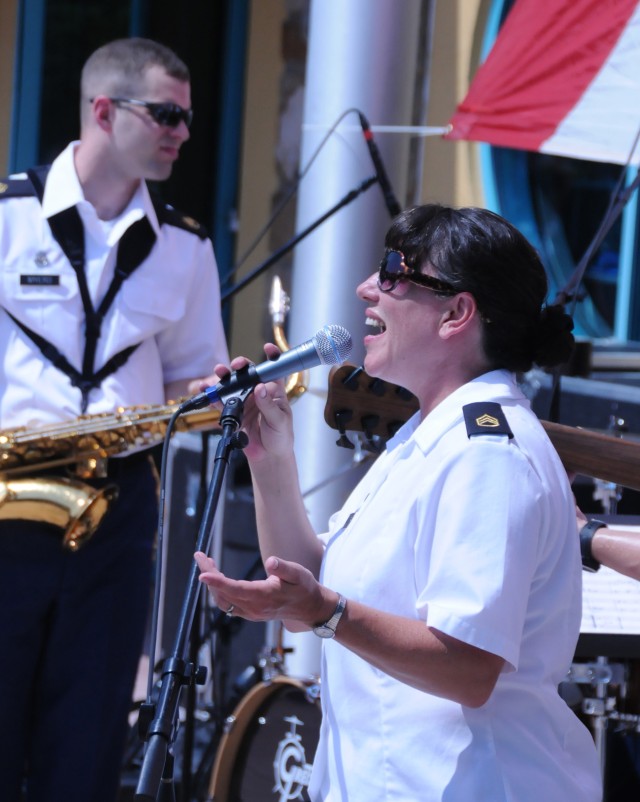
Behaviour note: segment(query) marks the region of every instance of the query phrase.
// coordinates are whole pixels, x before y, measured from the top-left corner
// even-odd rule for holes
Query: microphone
[[[268,360],[258,365],[249,365],[238,371],[233,372],[218,384],[207,388],[199,394],[184,402],[180,408],[180,413],[202,408],[218,401],[224,402],[228,398],[245,389],[252,390],[257,384],[276,380],[291,374],[323,364],[335,364],[343,362],[352,350],[352,337],[344,327],[337,325],[326,325],[315,334],[313,338],[281,354],[275,360]]]
[[[393,191],[388,177],[379,151],[373,137],[368,120],[362,112],[357,111],[365,140],[370,153],[375,170],[377,180],[382,190],[386,206],[391,217],[395,217],[402,210]]]

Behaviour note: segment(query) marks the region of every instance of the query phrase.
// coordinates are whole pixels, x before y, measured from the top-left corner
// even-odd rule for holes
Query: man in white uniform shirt
[[[146,39],[115,40],[96,51],[83,67],[81,86],[81,135],[50,165],[4,181],[0,195],[0,337],[2,360],[0,379],[0,427],[35,427],[140,404],[156,405],[195,392],[211,382],[214,364],[229,359],[220,313],[219,279],[211,242],[198,224],[151,198],[145,180],[166,180],[188,135],[192,114],[188,68],[170,49]],[[152,548],[157,520],[157,489],[150,457],[142,453],[108,460],[105,476],[84,480],[95,489],[114,484],[119,493],[94,535],[74,552],[63,548],[61,528],[24,517],[0,521],[0,773],[3,799],[18,800],[24,784],[24,799],[52,802],[112,802],[116,797],[134,678],[142,645],[150,592]],[[53,482],[73,475],[73,466],[44,468],[37,473]]]
[[[601,797],[601,780],[593,738],[557,693],[570,665],[579,633],[581,598],[581,565],[573,499],[566,472],[514,378],[517,372],[566,361],[573,345],[572,322],[559,306],[544,306],[548,282],[535,250],[507,221],[485,210],[425,205],[401,213],[390,226],[380,270],[357,288],[372,332],[364,338],[366,373],[409,389],[418,398],[420,409],[399,431],[319,539],[311,529],[298,485],[290,412],[281,382],[257,386],[244,418],[266,580],[242,583],[223,576],[208,556],[196,554],[202,577],[222,610],[254,620],[281,618],[291,630],[311,629],[324,639],[321,673],[323,721],[309,789],[312,802],[597,802]],[[246,362],[241,357],[230,364],[235,370]]]

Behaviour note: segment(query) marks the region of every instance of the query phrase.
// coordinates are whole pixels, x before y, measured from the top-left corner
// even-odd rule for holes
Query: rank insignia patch
[[[463,412],[467,429],[467,433],[468,437],[483,434],[503,434],[512,439],[513,435],[500,405],[495,402],[477,402],[463,406]]]

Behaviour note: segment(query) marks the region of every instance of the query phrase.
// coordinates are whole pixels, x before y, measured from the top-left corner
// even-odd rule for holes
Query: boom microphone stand
[[[171,656],[164,661],[157,703],[146,703],[141,707],[139,720],[141,733],[148,742],[134,799],[154,802],[159,798],[165,800],[174,800],[173,775],[173,755],[172,748],[177,730],[178,708],[182,687],[205,683],[206,670],[185,659],[199,591],[198,568],[194,560],[191,570]],[[234,449],[244,447],[247,442],[246,435],[239,431],[244,410],[244,401],[252,390],[244,390],[226,400],[220,419],[222,432],[216,453],[212,475],[196,545],[195,550],[206,552],[210,549],[211,531],[230,455]]]
[[[159,690],[156,704],[149,701],[140,706],[139,731],[146,744],[141,770],[135,796],[135,800],[174,802],[173,768],[174,758],[172,749],[177,733],[179,704],[182,688],[204,683],[206,679],[206,668],[198,666],[186,657],[196,608],[199,589],[197,564],[193,561],[179,620],[173,651],[163,664]],[[207,553],[211,546],[211,532],[230,454],[236,448],[243,448],[246,444],[246,436],[239,430],[244,409],[244,402],[252,390],[244,390],[226,401],[220,420],[223,431],[217,448],[213,471],[195,549]],[[380,179],[375,175],[365,180],[325,213],[274,253],[246,277],[222,294],[223,303],[256,278],[326,220],[361,194]]]
[[[337,203],[300,233],[291,239],[278,249],[266,260],[243,279],[222,293],[222,302],[226,301],[252,281],[284,255],[326,220],[339,210],[353,201],[362,193],[379,180],[375,174],[362,182],[360,186],[352,190]]]

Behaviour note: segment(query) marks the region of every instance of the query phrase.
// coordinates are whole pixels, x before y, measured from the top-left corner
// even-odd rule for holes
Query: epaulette
[[[34,187],[28,177],[23,178],[0,178],[0,199],[20,197],[26,197],[35,195]]]
[[[467,434],[469,438],[476,435],[489,434],[499,434],[506,435],[511,439],[513,435],[502,409],[501,405],[496,402],[476,402],[463,406],[463,412],[467,430]]]
[[[174,226],[190,232],[197,235],[199,238],[204,239],[208,238],[208,234],[205,228],[198,221],[191,217],[186,215],[153,197],[154,207],[160,223]]]
[[[25,197],[39,195],[32,181],[40,179],[40,196],[44,191],[44,185],[49,167],[36,167],[32,172],[32,178],[26,175],[22,178],[0,178],[0,199],[12,197]],[[181,228],[195,234],[201,239],[205,239],[209,236],[205,228],[195,219],[182,213],[165,203],[155,194],[151,193],[151,198],[160,224],[166,224]]]

